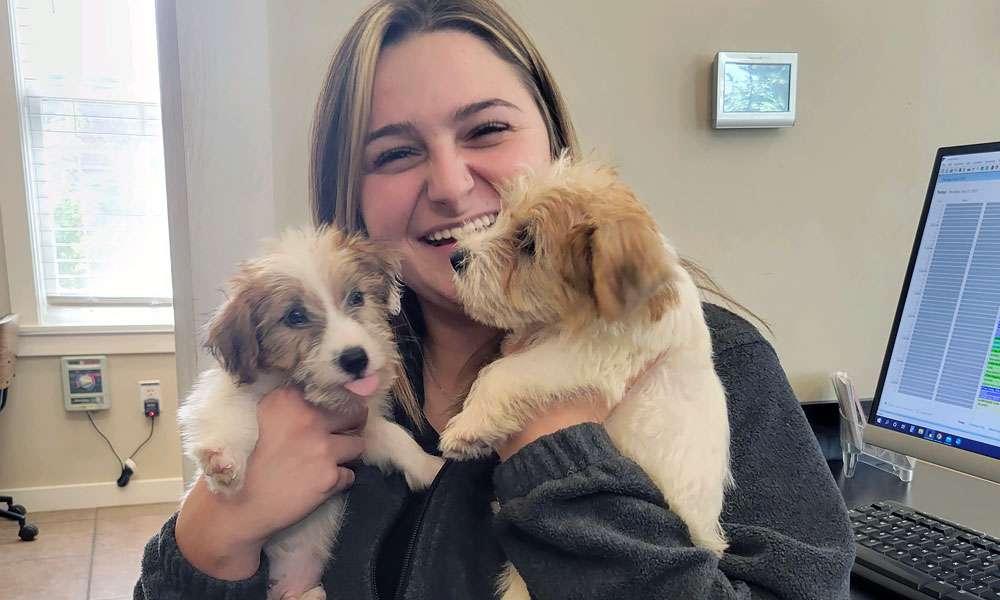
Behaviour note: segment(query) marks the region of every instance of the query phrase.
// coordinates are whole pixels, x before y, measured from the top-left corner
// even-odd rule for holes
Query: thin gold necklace
[[[436,369],[428,356],[424,354],[424,369],[433,384],[441,393],[445,399],[453,400],[457,398],[458,394],[448,392],[440,382],[437,376]]]
[[[445,398],[449,396],[443,387],[439,382],[436,375],[435,370],[430,359],[425,354],[424,359],[424,370],[428,377],[428,378],[433,384],[442,394]]]

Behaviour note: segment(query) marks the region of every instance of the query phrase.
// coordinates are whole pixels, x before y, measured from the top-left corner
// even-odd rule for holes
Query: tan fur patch
[[[504,207],[494,227],[459,244],[471,253],[465,272],[456,278],[457,288],[470,314],[488,316],[497,327],[514,328],[532,322],[561,322],[571,327],[598,318],[611,322],[622,320],[642,307],[650,320],[657,321],[678,301],[674,278],[680,266],[676,255],[667,248],[652,217],[612,169],[585,161],[574,165],[559,161],[550,170],[520,179],[504,191]],[[523,232],[531,232],[534,252],[530,257],[521,252]]]

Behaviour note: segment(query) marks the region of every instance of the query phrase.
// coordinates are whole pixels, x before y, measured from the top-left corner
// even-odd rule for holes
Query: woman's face
[[[495,185],[527,168],[540,166],[550,161],[548,134],[541,114],[513,67],[496,56],[488,45],[472,35],[454,30],[412,35],[382,51],[376,66],[361,193],[363,219],[370,238],[401,253],[403,281],[425,302],[458,309],[449,260],[454,244],[447,231],[471,223],[482,223],[501,209]]]

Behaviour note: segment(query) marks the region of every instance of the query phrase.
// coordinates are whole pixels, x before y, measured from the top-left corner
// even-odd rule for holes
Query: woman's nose
[[[426,183],[427,193],[429,200],[435,203],[449,205],[453,208],[459,208],[458,212],[461,212],[461,207],[456,207],[473,188],[475,184],[473,175],[466,161],[460,154],[453,152],[447,152],[431,158]]]

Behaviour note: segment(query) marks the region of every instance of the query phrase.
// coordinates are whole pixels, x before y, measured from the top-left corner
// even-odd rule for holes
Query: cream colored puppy
[[[282,384],[302,386],[306,400],[330,410],[347,410],[366,403],[369,418],[363,432],[366,444],[365,461],[387,471],[398,467],[413,490],[429,487],[444,461],[426,454],[405,430],[388,420],[388,393],[399,371],[400,363],[388,322],[389,313],[399,313],[399,291],[396,280],[397,265],[383,258],[370,243],[357,236],[348,237],[333,229],[288,231],[263,257],[245,263],[231,282],[231,296],[211,321],[206,345],[223,366],[203,373],[178,414],[186,455],[199,464],[211,491],[232,495],[242,487],[248,458],[258,439],[257,402],[266,394]],[[319,582],[343,515],[346,496],[338,494],[302,520],[274,536],[264,547],[270,563],[269,599],[323,600],[327,596]]]
[[[489,453],[549,405],[587,391],[595,391],[615,408],[604,425],[619,451],[639,464],[663,493],[670,509],[685,521],[694,544],[721,556],[727,545],[719,521],[725,491],[730,484],[728,419],[725,393],[713,366],[711,342],[696,285],[646,210],[610,168],[562,159],[546,171],[517,179],[504,193],[503,208],[492,228],[462,238],[452,259],[456,289],[468,314],[476,320],[511,332],[507,340],[525,348],[499,359],[481,370],[461,410],[447,425],[440,442],[446,457],[476,457]],[[523,582],[511,566],[500,584],[506,599],[528,597]]]

